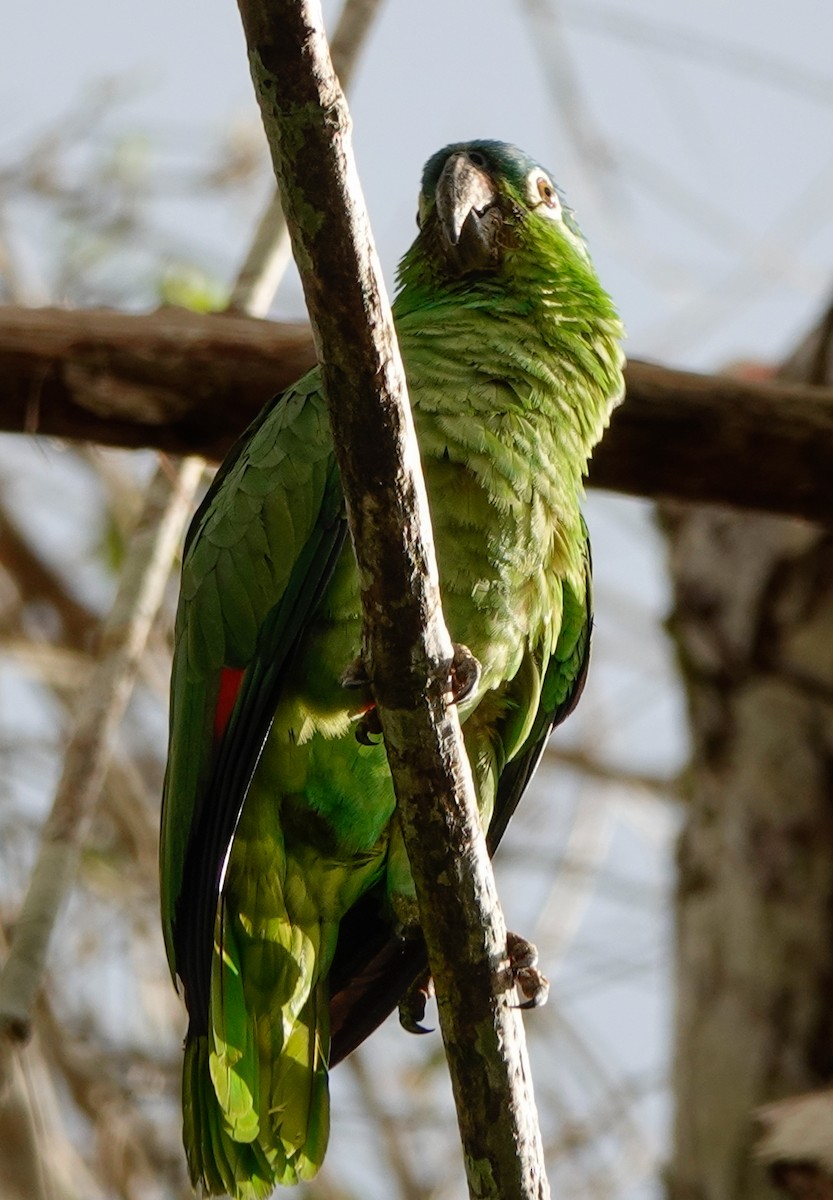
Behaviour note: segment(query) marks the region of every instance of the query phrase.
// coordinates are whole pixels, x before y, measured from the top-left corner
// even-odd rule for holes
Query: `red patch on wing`
[[[244,675],[244,669],[224,667],[221,672],[219,688],[214,717],[214,733],[215,739],[219,740],[224,734],[234,706]]]

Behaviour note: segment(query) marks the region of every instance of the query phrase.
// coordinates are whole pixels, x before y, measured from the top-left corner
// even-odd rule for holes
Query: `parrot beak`
[[[449,260],[462,272],[481,270],[491,266],[495,257],[495,233],[500,224],[500,218],[496,206],[498,196],[493,181],[487,172],[473,162],[465,152],[451,155],[445,165],[436,186],[435,203],[442,241]]]

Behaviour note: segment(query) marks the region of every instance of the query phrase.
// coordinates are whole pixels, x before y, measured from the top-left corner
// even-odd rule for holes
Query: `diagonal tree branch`
[[[155,477],[156,486],[149,489],[133,543],[135,549],[121,578],[116,600],[103,630],[97,666],[79,702],[76,726],[68,747],[61,779],[43,832],[38,857],[16,925],[11,950],[0,974],[0,1074],[2,1078],[7,1040],[28,1037],[34,999],[41,982],[48,943],[59,908],[76,873],[78,860],[102,785],[113,736],[126,707],[151,624],[156,612],[202,469],[200,460],[189,460],[177,474],[173,496],[168,482]]]
[[[53,569],[36,553],[11,515],[4,507],[0,505],[0,562],[3,570],[21,591],[21,603],[24,597],[29,604],[34,601],[49,605],[60,618],[66,639],[76,648],[83,647],[91,637],[97,624],[97,615],[69,593],[64,583]]]
[[[271,395],[296,381],[315,361],[311,334],[305,325],[278,324],[236,315],[198,315],[173,307],[138,317],[105,310],[77,311],[0,307],[0,431],[35,433],[129,447],[149,446],[177,454],[196,453],[217,461]],[[593,456],[590,484],[640,496],[726,504],[829,522],[833,513],[833,388],[779,380],[765,382],[690,373],[632,359],[626,371],[628,402],[615,412],[612,426]]]
[[[310,0],[239,0],[252,73],[316,336],[359,569],[366,623],[367,663],[379,708],[437,994],[462,1136],[470,1193],[479,1197],[526,1198],[549,1196],[519,1015],[509,1004],[503,965],[506,935],[476,807],[457,714],[443,700],[452,648],[442,618],[427,504],[401,365],[349,143],[349,115],[329,57],[318,5]]]

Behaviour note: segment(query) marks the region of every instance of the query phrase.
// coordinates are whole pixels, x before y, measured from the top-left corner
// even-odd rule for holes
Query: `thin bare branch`
[[[97,667],[79,699],[76,727],[68,746],[61,780],[42,834],[38,857],[15,929],[10,953],[0,975],[0,1048],[8,1056],[9,1040],[25,1038],[30,1030],[32,1004],[40,986],[48,944],[59,908],[74,880],[80,853],[100,794],[112,742],[130,696],[139,663],[202,472],[202,460],[184,460],[171,481],[157,474],[148,494],[113,608],[102,632]]]
[[[43,1053],[41,1040],[37,1036],[27,1048],[15,1047],[5,1066],[0,1085],[0,1192],[4,1200],[95,1200],[99,1195],[95,1182],[69,1140],[62,1119],[61,1111]],[[0,953],[6,954],[8,947],[4,929],[0,925]]]
[[[177,1180],[182,1176],[179,1154],[160,1135],[160,1129],[141,1109],[122,1063],[115,1060],[112,1053],[70,1036],[45,998],[41,997],[36,1007],[37,1045],[44,1062],[59,1076],[79,1111],[94,1125],[96,1132],[96,1176],[111,1193],[132,1200],[147,1195],[150,1184],[164,1178]],[[134,1054],[130,1066],[136,1068],[139,1056]],[[155,1063],[150,1065],[154,1073],[162,1074]]]
[[[36,552],[10,513],[0,506],[0,562],[3,570],[14,583],[21,600],[48,604],[60,618],[66,638],[73,647],[83,647],[90,639],[97,623],[96,614],[68,592],[65,582]]]
[[[580,83],[579,76],[569,50],[560,3],[555,0],[522,0],[521,9],[525,13],[532,37],[533,47],[539,58],[540,67],[553,102],[553,113],[559,117],[572,140],[579,160],[593,174],[598,171],[611,174],[618,165],[610,143],[594,120]]]
[[[741,76],[788,91],[825,106],[833,105],[833,78],[827,73],[814,72],[803,62],[795,62],[758,51],[748,40],[735,40],[721,37],[710,27],[704,32],[699,32],[690,25],[676,25],[664,23],[654,15],[643,16],[623,8],[568,0],[566,11],[573,26],[638,45],[643,52],[648,49],[673,56],[676,61],[689,59],[720,69],[732,76]]]
[[[365,1108],[379,1134],[392,1177],[396,1182],[399,1200],[424,1200],[425,1192],[413,1173],[402,1138],[403,1129],[402,1124],[380,1100],[376,1081],[367,1069],[362,1051],[358,1049],[346,1061],[360,1091]]]
[[[610,807],[595,794],[590,795],[585,788],[581,794],[573,815],[570,831],[562,853],[560,867],[555,873],[549,893],[542,903],[534,939],[550,973],[554,975],[569,950],[588,905],[597,887],[599,873],[608,852],[613,831]]]
[[[45,1165],[42,1158],[40,1133],[38,1129],[31,1092],[27,1085],[22,1060],[15,1054],[10,1064],[4,1086],[0,1092],[0,1128],[3,1140],[3,1153],[0,1159],[0,1184],[3,1196],[10,1200],[50,1200],[52,1188],[47,1185]]]
[[[679,793],[680,783],[678,777],[637,772],[612,766],[602,761],[592,751],[561,746],[557,741],[551,741],[545,750],[544,763],[576,770],[597,782],[616,784],[665,800]]]

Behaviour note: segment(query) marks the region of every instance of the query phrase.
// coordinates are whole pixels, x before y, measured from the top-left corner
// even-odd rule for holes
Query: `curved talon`
[[[356,722],[355,737],[358,743],[365,746],[374,746],[380,743],[372,739],[382,736],[382,728],[374,700],[370,699],[366,705],[359,704],[357,713],[350,718]],[[369,690],[370,682],[363,658],[360,654],[346,667],[340,678],[341,686],[348,690]]]
[[[433,1032],[432,1028],[420,1024],[424,1018],[427,1001],[433,994],[433,983],[430,973],[426,972],[411,985],[399,1002],[399,1020],[402,1027],[409,1033],[421,1035]]]
[[[357,722],[355,733],[355,738],[361,745],[370,746],[377,746],[380,742],[373,740],[373,734],[381,739],[382,729],[377,710],[374,705],[367,709]]]
[[[481,665],[466,645],[455,643],[453,649],[453,656],[449,670],[449,693],[453,704],[460,704],[470,697],[476,688],[481,676]]]
[[[541,1007],[547,1003],[549,992],[549,980],[538,969],[534,968],[522,968],[513,973],[516,987],[525,999],[515,1007],[522,1010],[526,1010]]]
[[[547,1002],[549,991],[549,980],[538,968],[538,951],[535,945],[519,935],[507,932],[507,950],[510,971],[514,985],[524,999],[517,1007],[524,1010],[543,1006]]]

